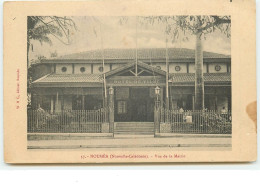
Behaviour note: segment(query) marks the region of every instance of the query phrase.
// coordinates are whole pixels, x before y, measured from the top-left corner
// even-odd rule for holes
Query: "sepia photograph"
[[[27,111],[27,127],[28,149],[76,149],[99,148],[167,148],[173,150],[189,149],[194,150],[230,150],[232,137],[231,54],[231,16],[203,15],[196,15],[178,16],[171,15],[167,16],[144,16],[112,17],[84,16],[76,17],[62,16],[27,16],[27,94],[28,98]]]

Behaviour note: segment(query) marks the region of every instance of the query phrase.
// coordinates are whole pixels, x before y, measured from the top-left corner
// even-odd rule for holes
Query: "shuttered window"
[[[126,101],[118,101],[118,114],[123,114],[127,113],[127,105]]]

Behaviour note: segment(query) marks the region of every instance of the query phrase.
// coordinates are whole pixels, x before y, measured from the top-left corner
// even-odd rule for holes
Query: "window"
[[[125,114],[127,111],[127,105],[126,101],[118,101],[118,111],[117,109],[118,114]]]
[[[72,99],[72,110],[82,110],[82,96],[73,96]]]
[[[220,71],[221,70],[221,66],[220,65],[216,65],[215,68],[216,71]]]
[[[83,74],[85,71],[85,67],[81,67],[80,70]]]
[[[181,67],[179,66],[175,66],[175,71],[180,71],[181,69]]]
[[[40,101],[39,102],[42,109],[47,110],[51,110],[51,100],[52,96],[41,96],[43,97],[39,98]]]
[[[61,71],[62,69],[62,72],[66,72],[67,71],[67,67],[62,67]]]
[[[104,68],[103,67],[99,67],[99,71],[102,72],[104,71]]]

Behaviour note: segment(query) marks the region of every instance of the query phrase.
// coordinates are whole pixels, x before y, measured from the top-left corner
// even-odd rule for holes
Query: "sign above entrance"
[[[122,77],[117,76],[116,78],[111,78],[107,80],[107,84],[110,85],[117,86],[121,85],[120,86],[151,86],[161,85],[165,85],[165,79],[160,78],[156,77],[126,77],[122,76]]]

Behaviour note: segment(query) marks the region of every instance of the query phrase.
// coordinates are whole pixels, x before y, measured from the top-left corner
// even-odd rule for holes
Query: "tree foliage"
[[[77,30],[77,28],[74,22],[71,18],[66,17],[50,16],[29,16],[27,19],[27,38],[30,40],[37,40],[42,43],[42,42],[46,42],[50,44],[52,43],[49,37],[51,35],[53,36],[64,44],[70,44],[70,35],[71,31],[76,30]]]
[[[27,75],[27,92],[28,106],[31,106],[31,88],[33,69],[31,65],[29,63],[29,54],[30,48],[33,52],[33,46],[31,42],[33,40],[39,41],[41,44],[46,43],[52,45],[52,41],[50,36],[52,36],[57,39],[62,43],[67,45],[71,43],[70,39],[72,32],[77,30],[77,28],[74,22],[71,18],[67,17],[49,16],[28,16],[27,19],[27,66],[28,70]],[[46,57],[42,56],[38,56],[37,62],[38,61],[40,61]]]
[[[52,45],[52,41],[50,36],[52,36],[57,39],[62,43],[67,45],[71,43],[70,38],[73,31],[78,29],[77,28],[75,23],[71,18],[67,17],[49,16],[28,16],[27,19],[27,64],[29,68],[29,60],[28,56],[30,48],[33,52],[33,46],[31,43],[32,40],[36,40],[40,42],[41,44],[46,43]]]
[[[198,32],[205,36],[208,34],[213,32],[218,29],[228,37],[230,37],[231,29],[231,17],[229,16],[222,16],[204,15],[200,15],[198,16],[143,16],[137,17],[138,22],[141,26],[154,25],[156,24],[160,26],[164,32],[168,35],[172,42],[174,42],[182,35],[184,41],[189,39],[189,34],[195,34]],[[121,25],[125,24],[129,21],[128,17],[121,17],[119,21],[120,26]]]

